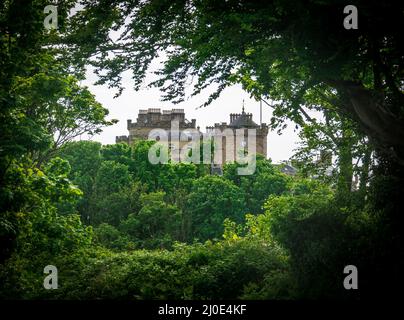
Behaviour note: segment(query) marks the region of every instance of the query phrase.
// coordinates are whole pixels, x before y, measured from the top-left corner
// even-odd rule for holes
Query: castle
[[[157,108],[150,108],[146,110],[140,110],[136,122],[132,122],[132,120],[127,120],[127,128],[129,132],[129,136],[116,136],[116,143],[123,142],[130,144],[137,139],[146,140],[149,138],[149,133],[154,129],[162,129],[170,131],[173,120],[178,124],[179,130],[197,130],[201,135],[200,126],[196,127],[196,119],[189,121],[185,118],[185,114],[183,109],[162,110]],[[268,126],[264,123],[258,125],[253,121],[251,113],[246,113],[243,104],[242,112],[237,114],[235,113],[230,114],[230,121],[228,125],[226,122],[216,123],[212,126],[206,127],[206,133],[210,134],[213,136],[219,132],[223,132],[232,133],[235,137],[237,129],[255,129],[255,135],[256,153],[263,155],[266,159],[267,155],[267,144]],[[226,144],[226,137],[222,135],[222,142],[220,148],[222,153],[223,164],[227,161],[226,156],[228,153],[229,144]],[[230,150],[233,154],[235,160],[236,148],[233,143],[230,147],[234,150]],[[190,137],[188,141],[179,141],[179,148],[188,143]],[[168,138],[169,145],[171,150],[171,134]],[[243,147],[247,147],[244,143]]]
[[[191,122],[185,119],[185,114],[183,109],[162,110],[158,108],[150,108],[146,110],[139,110],[139,113],[136,122],[132,122],[132,120],[127,120],[127,129],[129,132],[129,136],[116,136],[116,143],[125,142],[131,144],[135,140],[147,140],[151,131],[158,128],[169,131],[171,128],[172,121],[177,121],[179,125],[179,130],[196,129],[196,120],[193,118]],[[180,147],[188,142],[186,141],[180,141]]]

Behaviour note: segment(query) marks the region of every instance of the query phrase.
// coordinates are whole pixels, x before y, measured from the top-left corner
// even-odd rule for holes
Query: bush
[[[287,292],[291,287],[283,275],[287,272],[287,261],[279,247],[256,242],[240,240],[235,242],[224,242],[189,245],[177,244],[173,251],[161,250],[138,250],[130,252],[114,252],[101,247],[78,250],[68,255],[61,255],[52,259],[52,263],[59,268],[59,290],[44,290],[42,285],[43,279],[43,267],[26,257],[20,257],[14,260],[14,266],[23,265],[23,272],[19,273],[16,267],[6,275],[18,283],[30,284],[30,289],[20,287],[16,288],[19,297],[41,299],[184,299],[235,299],[255,295],[262,291],[266,298],[289,298]],[[285,287],[275,289],[268,282],[270,278],[285,279],[277,282]],[[38,265],[34,269],[31,265]]]
[[[113,226],[106,223],[103,223],[94,229],[94,236],[96,243],[110,249],[118,249],[122,250],[127,249],[134,249],[135,245],[127,236],[122,234],[118,229]]]

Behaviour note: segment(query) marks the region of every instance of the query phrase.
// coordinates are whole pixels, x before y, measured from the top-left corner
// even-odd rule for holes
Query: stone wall
[[[169,133],[171,129],[172,121],[176,121],[180,131],[191,129],[199,131],[199,127],[195,129],[196,123],[195,118],[190,121],[185,119],[185,114],[183,109],[162,110],[155,108],[150,108],[147,110],[140,110],[136,122],[132,122],[132,120],[127,120],[127,128],[129,132],[129,136],[120,136],[116,137],[116,143],[123,142],[130,143],[138,139],[147,140],[152,129],[164,129]],[[226,145],[226,139],[225,135],[216,139],[222,145],[217,147],[221,150],[222,160],[222,164],[227,161],[236,159],[236,154],[240,147],[235,145],[236,141],[235,137],[237,129],[244,128],[243,124],[247,125],[244,129],[256,129],[256,152],[267,157],[267,142],[268,126],[265,124],[258,125],[253,122],[251,113],[245,113],[243,108],[242,114],[230,114],[230,125],[225,122],[217,123],[213,126],[206,127],[206,133],[214,135],[216,129],[233,136],[234,143]],[[187,141],[179,141],[179,147],[180,149],[192,139],[190,137]],[[168,136],[169,147],[172,149],[171,136]],[[232,157],[226,157],[226,153],[232,153]],[[247,130],[245,130],[245,135],[247,135]],[[244,146],[248,149],[248,144]],[[230,147],[230,150],[225,149]]]

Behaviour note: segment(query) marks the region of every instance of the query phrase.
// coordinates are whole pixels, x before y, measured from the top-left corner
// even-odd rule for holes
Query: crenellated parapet
[[[162,129],[170,131],[173,122],[177,122],[179,131],[190,129],[195,129],[199,131],[199,127],[196,128],[196,119],[189,121],[185,118],[185,114],[183,109],[162,110],[159,108],[140,109],[135,123],[131,120],[127,120],[127,128],[129,132],[129,136],[120,136],[116,137],[116,143],[121,142],[130,143],[137,139],[147,140],[149,136],[150,131],[154,129]],[[213,123],[215,125],[206,127],[206,133],[214,135],[217,133],[219,134],[225,131],[231,135],[236,135],[238,129],[254,129],[256,138],[256,152],[261,154],[267,157],[267,137],[269,129],[267,124],[263,123],[259,125],[254,122],[252,113],[246,113],[243,106],[242,113],[230,113],[230,122]],[[225,145],[223,142],[223,154],[226,154]],[[187,143],[182,141],[181,144]],[[223,137],[225,143],[226,138]]]
[[[139,110],[139,113],[136,122],[132,122],[132,120],[128,120],[127,124],[127,128],[130,132],[132,129],[143,128],[161,128],[166,129],[170,128],[172,121],[178,121],[179,127],[184,129],[189,128],[195,129],[197,120],[193,119],[189,122],[185,117],[184,109],[161,110],[160,108],[150,108],[146,110],[145,109]]]

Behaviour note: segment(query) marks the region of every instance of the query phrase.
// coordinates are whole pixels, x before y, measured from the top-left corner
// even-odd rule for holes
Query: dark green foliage
[[[28,261],[23,259],[19,262],[25,266],[23,274],[24,279],[30,279],[30,286],[24,290],[20,288],[16,288],[12,291],[18,293],[24,298],[83,299],[220,299],[235,299],[264,289],[267,294],[261,298],[284,298],[285,294],[270,289],[271,284],[261,282],[267,278],[282,278],[287,270],[287,262],[279,248],[272,246],[263,246],[257,243],[246,241],[241,241],[236,243],[196,244],[191,246],[177,245],[173,251],[162,250],[158,251],[139,250],[131,252],[113,253],[103,248],[77,251],[70,255],[61,256],[52,261],[60,267],[60,288],[56,290],[42,290],[42,273],[36,274],[36,269],[27,267]],[[284,278],[282,290],[290,296],[293,292],[293,282]]]
[[[242,190],[231,182],[221,177],[215,176],[207,176],[195,180],[189,195],[185,209],[187,221],[191,226],[191,238],[196,238],[202,241],[215,238],[220,239],[223,232],[223,223],[226,218],[230,218],[240,223],[243,219],[244,207],[244,202]]]
[[[171,245],[174,240],[181,240],[181,233],[182,215],[180,210],[174,205],[168,204],[164,202],[165,193],[161,192],[145,194],[140,197],[141,209],[136,213],[131,213],[126,220],[123,220],[120,225],[120,229],[141,247],[144,248],[167,247]]]
[[[123,250],[128,249],[133,249],[135,245],[130,240],[128,236],[122,233],[114,226],[107,223],[102,223],[94,228],[94,234],[95,242],[100,245],[106,248]]]
[[[101,151],[101,144],[96,142],[90,141],[76,141],[65,144],[58,153],[59,156],[69,161],[69,163],[72,169],[69,178],[70,178],[81,187],[79,188],[87,190],[90,189],[85,182],[81,183],[81,178],[87,178],[91,184],[94,183],[94,180],[101,162],[100,149]]]
[[[118,163],[123,164],[127,166],[130,172],[134,172],[135,170],[135,162],[132,158],[132,149],[128,144],[122,143],[117,143],[119,144],[109,145],[103,146],[101,150],[101,155],[103,160],[112,161],[114,161]]]
[[[385,280],[383,273],[387,265],[395,265],[389,271],[391,277],[399,279],[399,272],[397,268],[400,264],[399,260],[395,262],[390,250],[385,250],[390,246],[395,245],[395,241],[387,236],[393,232],[385,221],[388,210],[376,210],[371,206],[361,207],[347,201],[348,196],[342,199],[338,193],[335,198],[329,189],[310,181],[295,184],[291,194],[283,195],[279,197],[271,196],[265,205],[266,211],[264,216],[260,219],[263,225],[258,227],[271,233],[275,239],[290,253],[291,268],[296,278],[297,290],[300,298],[321,299],[319,298],[346,299],[372,298],[379,290],[385,290],[396,285]],[[355,265],[361,272],[360,282],[361,292],[347,291],[342,286],[342,271],[346,265]],[[385,292],[386,296],[390,296],[390,292]]]
[[[136,213],[140,210],[141,206],[139,199],[142,188],[138,183],[132,183],[123,187],[119,191],[102,195],[103,194],[94,193],[91,198],[91,205],[88,212],[89,219],[88,222],[95,225],[105,222],[117,227],[121,221],[127,218],[129,214]]]
[[[304,109],[305,107],[326,113],[331,111],[350,119],[357,124],[355,130],[372,138],[374,144],[386,153],[403,160],[403,111],[402,72],[403,52],[400,29],[404,29],[403,4],[395,1],[373,2],[359,0],[354,3],[363,18],[357,30],[346,30],[343,25],[345,3],[340,1],[297,0],[292,3],[286,0],[268,1],[261,2],[246,0],[242,1],[146,1],[136,4],[130,1],[106,3],[100,1],[90,5],[73,18],[71,33],[66,37],[80,49],[70,54],[79,62],[97,52],[99,58],[91,60],[91,64],[100,71],[100,83],[107,83],[122,92],[122,73],[130,69],[133,74],[135,89],[139,89],[145,78],[151,63],[161,52],[165,52],[164,64],[157,73],[158,78],[150,84],[160,88],[164,99],[177,103],[185,101],[189,80],[193,77],[197,79],[191,89],[194,96],[214,82],[215,89],[204,105],[210,104],[228,86],[238,82],[258,100],[264,97],[276,101],[271,124],[273,128],[282,129],[287,119],[303,126],[307,121],[312,125],[317,126]],[[124,28],[125,36],[112,43],[106,30]],[[96,32],[95,40],[88,44],[88,32]],[[122,23],[130,14],[130,23]]]
[[[35,204],[20,211],[16,214],[8,213],[9,220],[6,231],[15,235],[14,250],[10,256],[0,267],[0,280],[2,284],[0,294],[1,298],[21,298],[24,292],[38,292],[38,286],[42,285],[42,281],[34,275],[42,274],[45,265],[52,264],[57,256],[63,256],[71,254],[77,250],[90,246],[92,241],[92,229],[83,225],[78,214],[59,214],[58,205],[67,201],[74,203],[76,198],[81,196],[81,191],[71,184],[66,177],[69,167],[66,161],[56,158],[51,161],[45,169],[46,174],[39,170],[26,170],[17,166],[13,167],[14,174],[28,173],[20,176],[19,187],[19,194],[11,190],[14,199],[26,204]]]
[[[357,1],[360,29],[347,31],[342,26],[342,9],[346,4],[339,1],[134,1],[82,1],[83,10],[72,16],[68,15],[76,1],[58,1],[58,31],[46,31],[43,26],[43,9],[50,1],[34,0],[26,2],[7,0],[0,5],[0,298],[5,299],[203,299],[384,298],[402,286],[404,264],[402,199],[404,182],[403,87],[403,50],[401,45],[404,5],[391,2]],[[223,177],[211,176],[206,165],[168,163],[153,165],[147,158],[154,141],[137,141],[132,145],[120,144],[104,146],[96,142],[72,140],[83,134],[93,135],[117,121],[106,119],[108,112],[80,82],[85,78],[85,65],[94,65],[101,81],[120,89],[121,72],[132,69],[136,89],[142,84],[151,61],[166,48],[166,58],[154,84],[162,89],[165,99],[177,102],[184,100],[188,77],[197,78],[192,94],[198,94],[212,82],[218,86],[205,105],[216,99],[226,86],[238,83],[257,100],[270,98],[274,101],[270,127],[281,131],[291,119],[304,142],[294,160],[301,172],[295,177],[284,176],[270,161],[258,156],[256,172],[250,176],[238,176],[236,164],[225,164]],[[359,290],[345,291],[342,286],[343,266],[355,264],[359,271]],[[51,264],[58,266],[60,287],[57,291],[43,289],[44,267]],[[322,152],[336,156],[333,175],[324,174],[330,163],[315,161],[312,156]],[[112,43],[110,32],[124,26],[126,34]],[[321,112],[324,122],[311,118],[307,111]],[[357,190],[351,181],[355,173],[361,177]]]
[[[270,194],[280,195],[286,191],[289,178],[272,165],[270,160],[265,159],[262,155],[257,155],[255,172],[251,175],[241,176],[237,174],[238,164],[226,164],[224,167],[224,177],[235,183],[243,191],[245,199],[246,206],[244,211],[257,214],[262,212],[264,203]]]

